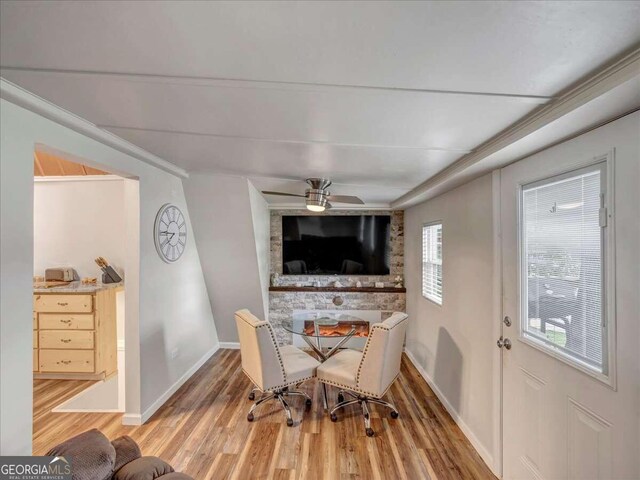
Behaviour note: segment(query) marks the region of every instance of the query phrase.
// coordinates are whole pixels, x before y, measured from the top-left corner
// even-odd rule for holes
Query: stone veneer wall
[[[333,210],[329,213],[315,213],[305,210],[271,210],[270,232],[271,236],[270,261],[272,281],[273,285],[273,274],[279,274],[277,285],[294,285],[298,284],[307,285],[325,286],[332,285],[337,279],[345,286],[354,286],[357,281],[361,282],[363,286],[372,286],[376,282],[384,282],[386,286],[392,286],[398,283],[395,279],[399,276],[402,283],[404,272],[404,211],[400,210],[394,211],[366,210]],[[391,215],[390,248],[390,274],[381,276],[335,275],[282,275],[282,218],[286,215],[307,215],[311,216],[326,215]]]
[[[294,311],[299,310],[380,310],[382,314],[382,320],[386,319],[395,311],[406,311],[406,293],[331,292],[269,292],[269,319],[273,325],[277,339],[280,344],[292,344],[292,335],[281,327],[282,321],[291,318]],[[343,301],[342,305],[335,305],[333,301],[335,297],[341,297]]]
[[[327,215],[327,213],[314,213],[306,210],[271,210],[271,247],[270,251],[271,283],[280,286],[332,286],[337,280],[344,286],[355,286],[359,280],[364,287],[371,287],[376,282],[384,282],[386,288],[403,282],[404,264],[404,211],[356,210],[332,210],[329,215],[391,215],[390,251],[390,274],[377,276],[339,275],[282,275],[282,215]],[[283,344],[291,344],[291,335],[280,326],[282,321],[291,317],[295,310],[378,310],[382,312],[382,319],[386,318],[394,311],[405,311],[406,295],[402,293],[336,292],[292,292],[269,292],[269,319],[272,323],[279,342]],[[334,297],[341,297],[344,302],[340,305],[334,304]]]

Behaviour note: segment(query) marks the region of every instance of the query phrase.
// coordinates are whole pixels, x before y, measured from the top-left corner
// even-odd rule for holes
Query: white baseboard
[[[123,425],[139,425],[143,424],[169,399],[194,373],[212,356],[221,348],[219,343],[206,353],[169,388],[150,406],[141,415],[133,414],[125,414],[123,417]]]
[[[499,478],[501,478],[501,467],[494,465],[494,461],[493,456],[479,440],[475,435],[472,430],[464,421],[430,377],[414,356],[406,348],[404,351],[411,362],[433,391],[461,430],[481,457],[492,472]]]
[[[239,342],[219,342],[220,348],[223,349],[240,349],[240,345]]]
[[[122,424],[125,425],[140,425],[143,423],[142,420],[142,416],[139,414],[124,414],[122,418]]]

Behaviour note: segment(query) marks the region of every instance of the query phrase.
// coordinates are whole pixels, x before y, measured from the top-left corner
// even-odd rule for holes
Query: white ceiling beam
[[[363,93],[410,94],[428,94],[474,96],[496,97],[503,98],[525,103],[538,104],[545,104],[555,97],[549,96],[518,94],[495,92],[450,90],[442,89],[428,89],[366,85],[321,83],[247,79],[233,78],[160,75],[131,72],[127,73],[103,71],[19,67],[2,65],[1,70],[84,77],[108,77],[133,82],[159,83],[175,85],[183,85],[222,88],[241,88],[324,92],[332,92],[338,90],[349,90]]]
[[[496,135],[442,171],[392,202],[391,207],[396,208],[404,208],[426,200],[431,190],[454,177],[471,166],[476,164],[495,152],[499,151],[574,110],[640,74],[640,48],[636,48],[605,68],[592,75],[569,88],[547,104],[538,108],[511,126]]]
[[[97,126],[104,129],[113,130],[126,130],[170,134],[187,135],[240,140],[248,141],[289,144],[312,145],[323,145],[336,147],[359,148],[403,149],[453,152],[460,153],[468,153],[472,150],[459,148],[448,148],[433,146],[394,145],[372,144],[363,144],[336,142],[317,140],[303,140],[281,139],[237,135],[184,131],[165,129],[146,128],[103,124],[98,124]]]

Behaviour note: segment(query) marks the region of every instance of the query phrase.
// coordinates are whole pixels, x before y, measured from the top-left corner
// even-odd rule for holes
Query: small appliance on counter
[[[56,268],[50,268],[45,270],[45,282],[53,281],[62,282],[72,282],[75,278],[75,272],[73,268],[67,267],[58,267]]]
[[[96,264],[100,267],[103,272],[102,279],[102,283],[105,284],[118,283],[122,281],[122,279],[112,267],[108,263],[103,257],[99,257],[95,259]]]

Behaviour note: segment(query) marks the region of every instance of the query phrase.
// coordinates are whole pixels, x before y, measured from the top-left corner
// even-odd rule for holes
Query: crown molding
[[[182,178],[188,178],[188,173],[183,169],[158,157],[110,132],[103,130],[96,125],[0,77],[0,98],[4,99],[19,106],[51,120],[66,127],[145,163]]]
[[[640,48],[637,47],[611,64],[577,83],[567,89],[547,104],[539,107],[509,127],[482,144],[477,148],[437,174],[402,196],[390,203],[393,208],[405,208],[427,199],[430,191],[445,182],[450,180],[463,171],[481,161],[490,155],[499,151],[534,132],[640,74]]]

